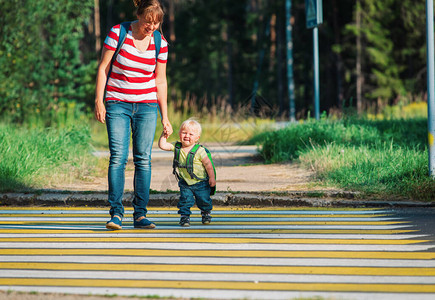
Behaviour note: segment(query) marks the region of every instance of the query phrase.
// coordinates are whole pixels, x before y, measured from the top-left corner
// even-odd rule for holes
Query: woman
[[[135,228],[155,228],[155,224],[146,219],[147,208],[151,177],[151,153],[156,127],[158,106],[160,110],[164,134],[168,137],[173,131],[167,115],[167,90],[166,65],[168,54],[168,43],[161,37],[161,45],[157,60],[155,51],[154,31],[161,29],[164,13],[161,5],[158,0],[133,0],[137,10],[137,20],[131,23],[124,42],[109,73],[112,58],[118,44],[120,25],[114,26],[106,38],[102,52],[102,56],[98,69],[96,85],[95,112],[96,119],[102,123],[106,123],[109,141],[110,157],[108,176],[110,212],[111,220],[106,223],[106,228],[114,230],[121,230],[124,211],[122,202],[125,178],[125,167],[128,159],[130,139],[131,134],[133,141],[133,159],[135,167],[134,182],[133,216]]]

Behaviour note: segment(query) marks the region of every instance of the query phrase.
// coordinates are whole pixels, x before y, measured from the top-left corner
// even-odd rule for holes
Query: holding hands
[[[162,119],[163,131],[163,136],[166,138],[168,138],[173,132],[172,126],[169,120],[167,119]]]

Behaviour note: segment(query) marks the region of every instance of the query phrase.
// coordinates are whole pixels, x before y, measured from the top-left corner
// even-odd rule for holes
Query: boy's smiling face
[[[195,145],[198,141],[200,137],[198,132],[199,131],[194,128],[190,126],[184,126],[180,129],[179,134],[180,141],[182,144],[182,148],[189,147]]]

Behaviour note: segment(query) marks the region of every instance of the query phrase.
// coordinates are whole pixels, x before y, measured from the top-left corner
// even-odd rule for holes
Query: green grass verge
[[[18,127],[14,125],[0,124],[0,192],[23,190],[45,186],[52,182],[69,180],[86,175],[92,168],[96,159],[91,155],[90,136],[89,129],[85,126],[79,126],[70,128],[58,129],[51,128],[39,129],[31,129],[24,127]]]
[[[269,163],[295,160],[299,160],[305,166],[315,171],[318,179],[322,182],[350,190],[363,192],[364,196],[374,196],[388,198],[404,197],[409,199],[429,201],[435,200],[435,181],[428,176],[427,125],[427,120],[422,118],[403,120],[389,120],[375,121],[356,119],[308,121],[297,125],[292,125],[284,129],[260,134],[254,137],[252,141],[260,145],[262,157]]]

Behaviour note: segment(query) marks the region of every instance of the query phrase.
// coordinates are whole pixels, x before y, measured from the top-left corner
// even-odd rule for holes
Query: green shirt
[[[207,155],[207,154],[203,147],[200,147],[194,156],[193,165],[194,174],[200,178],[206,178],[208,175],[202,161]],[[192,185],[201,181],[194,178],[192,179],[186,168],[178,168],[179,174],[182,179],[185,180],[188,185]],[[187,154],[189,154],[182,150],[184,149],[180,149],[180,153],[179,162],[180,165],[186,165]],[[175,150],[174,144],[171,144],[171,151]]]

